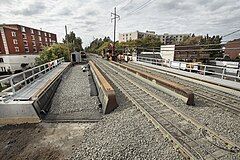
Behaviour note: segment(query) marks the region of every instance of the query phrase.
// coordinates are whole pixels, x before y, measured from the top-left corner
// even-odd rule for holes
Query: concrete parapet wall
[[[117,101],[116,100],[116,96],[115,92],[113,88],[108,82],[102,74],[97,66],[91,61],[89,62],[91,73],[92,71],[94,81],[96,85],[98,91],[98,95],[99,99],[102,104],[103,113],[106,114],[110,113],[111,112],[116,108],[118,107]]]
[[[48,74],[52,73],[51,77],[47,77],[47,79],[43,85],[37,87],[40,87],[38,88],[32,88],[36,90],[31,96],[29,100],[26,100],[14,99],[14,97],[6,101],[1,101],[0,104],[0,125],[12,124],[33,123],[37,123],[41,122],[41,117],[40,112],[43,110],[47,110],[50,101],[56,91],[58,84],[60,83],[62,74],[69,68],[70,64],[71,63],[64,63],[58,68],[56,68],[55,72],[49,72]],[[43,81],[44,77],[41,77],[43,78],[39,81]],[[21,91],[17,94],[21,95]],[[33,83],[37,83],[39,82],[35,82]]]

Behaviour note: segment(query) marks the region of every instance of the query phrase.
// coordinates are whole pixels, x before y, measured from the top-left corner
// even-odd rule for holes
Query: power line
[[[117,5],[116,3],[116,7],[117,7],[122,3],[127,0],[122,0],[124,1],[120,1]]]
[[[240,32],[240,29],[237,30],[232,32],[222,36],[222,37],[226,37],[236,33],[239,32]]]
[[[186,49],[182,50],[181,49],[177,49],[173,48],[175,50],[174,51],[189,52],[203,52],[216,51],[231,50],[240,50],[240,48],[229,48],[221,49],[223,48],[217,49],[188,49],[190,50]],[[156,51],[158,50],[154,48],[140,47],[133,47],[133,49],[142,49],[148,51]],[[163,49],[160,51],[173,51],[173,50],[167,50]]]
[[[125,18],[128,14],[129,16],[132,15],[137,12],[143,9],[153,2],[154,1],[156,0],[148,0],[148,1],[139,6],[134,10],[126,14],[123,18]]]
[[[127,4],[120,8],[118,11],[120,11],[126,7],[131,3],[132,3],[133,0],[130,0]]]

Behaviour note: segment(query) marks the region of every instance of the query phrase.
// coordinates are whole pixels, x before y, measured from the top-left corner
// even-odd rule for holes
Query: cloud
[[[137,12],[133,12],[140,6],[146,2],[146,0],[123,0],[119,1],[115,0],[67,0],[69,1],[61,0],[1,0],[0,4],[1,8],[0,13],[1,16],[0,23],[16,23],[35,28],[42,28],[50,32],[56,33],[60,41],[65,34],[64,31],[64,26],[67,25],[69,29],[75,31],[78,37],[79,35],[83,40],[85,46],[92,40],[92,36],[97,37],[112,36],[113,25],[110,14],[115,6],[117,6],[117,12],[121,18],[117,23],[117,33],[128,32],[139,30],[139,31],[154,30],[157,34],[168,33],[179,33],[212,34],[210,35],[217,34],[223,35],[239,28],[240,20],[240,0],[184,0],[156,0],[141,8]],[[128,14],[132,12],[134,14]]]
[[[62,8],[59,12],[54,15],[57,16],[68,16],[72,15],[72,11],[70,9],[66,8]]]
[[[32,16],[32,15],[43,14],[43,13],[46,8],[46,6],[41,2],[37,2],[32,4],[31,4],[26,8],[22,8],[24,9],[14,11],[13,13],[17,15]]]
[[[95,16],[99,14],[99,12],[95,10],[89,10],[91,11],[87,11],[85,15],[88,16]]]

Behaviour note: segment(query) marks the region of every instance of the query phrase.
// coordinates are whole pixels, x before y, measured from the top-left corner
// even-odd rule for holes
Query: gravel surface
[[[160,96],[166,97],[167,101],[172,103],[175,107],[179,107],[183,112],[195,118],[196,120],[214,130],[221,135],[230,139],[237,143],[240,147],[240,125],[239,120],[240,122],[239,116],[225,110],[220,107],[214,107],[217,105],[212,102],[203,99],[197,96],[195,96],[195,106],[189,106],[179,99],[177,99],[162,92],[149,85],[148,85],[140,80],[138,80],[135,78],[137,82],[142,85],[143,85],[153,92],[158,94]],[[134,77],[127,74],[125,75],[127,75],[133,78],[134,78]],[[211,89],[205,86],[203,87],[206,88]],[[203,85],[199,85],[200,88]]]
[[[72,159],[170,159],[183,159],[183,157],[173,149],[171,144],[165,140],[160,131],[156,130],[152,124],[148,122],[146,118],[140,113],[142,112],[136,110],[132,103],[128,101],[124,95],[114,86],[116,93],[119,106],[115,111],[108,115],[104,116],[103,120],[95,124],[94,127],[88,129],[85,133],[85,137],[83,143],[79,146],[74,149],[73,156],[69,157]]]
[[[84,65],[76,65],[73,67],[71,67],[69,71],[65,74],[64,74],[61,82],[52,100],[51,108],[50,109],[47,118],[52,117],[56,115],[60,115],[63,117],[73,117],[79,119],[99,119],[101,115],[99,112],[98,107],[99,102],[97,96],[90,96],[90,86],[88,78],[89,73],[87,72],[83,72],[82,70],[82,66]]]
[[[209,152],[210,150],[213,151],[219,149],[210,143],[204,143],[204,146],[205,144],[207,148],[209,148]],[[182,120],[178,119],[181,117],[172,117],[172,115],[170,115],[168,116],[173,118],[167,118],[171,121],[177,121],[177,122],[173,124],[176,124]],[[227,152],[228,156],[232,158],[229,159],[237,159],[237,155],[236,154],[232,154],[229,152]],[[142,86],[144,86],[144,83],[140,82],[136,82],[140,80],[136,80],[136,78],[132,77],[129,75],[127,74],[129,73],[126,73],[123,75],[131,77],[132,80],[133,78],[135,82],[140,83],[141,83]],[[196,134],[196,136],[199,136],[198,130],[195,130],[195,131],[193,129],[194,133],[192,136],[194,136]],[[120,73],[118,72],[124,73],[120,71],[119,68],[117,69],[116,68],[111,66],[110,68],[113,68],[117,70],[117,71],[115,72]],[[106,71],[109,75],[113,74],[113,72],[109,70],[110,71]],[[133,90],[130,88],[134,88],[133,86],[128,88],[131,90]],[[207,147],[208,145],[212,147],[208,147]],[[154,108],[157,109],[159,108]],[[195,132],[196,131],[196,133]]]

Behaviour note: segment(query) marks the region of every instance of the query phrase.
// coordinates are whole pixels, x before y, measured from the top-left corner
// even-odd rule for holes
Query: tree
[[[78,51],[78,52],[83,50],[82,43],[82,39],[80,37],[76,37],[75,33],[72,31],[70,33],[65,36],[65,40],[64,38],[63,41],[65,44],[69,44],[70,51],[73,52],[74,50]]]
[[[111,37],[104,37],[104,39],[100,38],[97,38],[92,41],[89,46],[84,49],[88,52],[99,54],[103,51],[102,50],[107,48],[110,42],[111,44],[112,40],[109,38]]]
[[[69,61],[70,59],[70,54],[68,46],[65,44],[55,44],[49,47],[46,47],[40,52],[40,56],[37,58],[36,59],[37,64],[42,64],[46,63],[50,61],[52,61],[59,58],[64,57],[65,61]]]
[[[214,58],[218,57],[222,57],[223,55],[223,51],[221,50],[222,46],[220,45],[221,43],[222,37],[218,36],[220,35],[212,36],[212,37],[207,34],[206,36],[195,36],[194,34],[191,36],[186,37],[182,40],[184,41],[179,44],[182,45],[193,45],[192,49],[193,48],[194,50],[194,45],[196,45],[196,47],[200,46],[202,51],[199,52],[201,52],[207,49],[208,49],[208,51],[210,53],[210,57]],[[212,49],[218,49],[216,50],[209,51]]]

